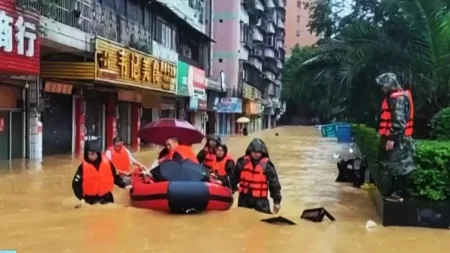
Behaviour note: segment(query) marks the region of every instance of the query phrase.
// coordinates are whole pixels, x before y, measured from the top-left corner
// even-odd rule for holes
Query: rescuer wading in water
[[[233,174],[233,189],[236,189],[236,185],[239,184],[238,191],[239,191],[238,206],[254,209],[261,212],[267,213],[271,213],[268,197],[268,192],[270,192],[270,196],[273,200],[274,204],[273,213],[278,213],[282,197],[281,194],[281,187],[275,167],[270,159],[268,150],[265,144],[261,139],[255,138],[249,145],[244,156],[238,159],[235,170]]]
[[[114,184],[122,188],[131,189],[131,186],[127,186],[119,174],[110,160],[106,156],[102,155],[99,143],[87,143],[85,150],[84,159],[78,168],[73,179],[72,186],[75,196],[80,200],[92,205],[98,203],[102,204],[113,203],[114,199],[111,192],[114,188]]]
[[[384,175],[387,175],[381,183],[382,193],[387,201],[403,201],[403,197],[407,197],[407,176],[415,169],[413,158],[415,150],[412,137],[413,131],[414,109],[412,95],[409,90],[403,90],[399,84],[396,75],[392,73],[385,73],[376,78],[377,84],[381,86],[385,96],[383,101],[378,132],[381,137],[379,151],[379,159]]]

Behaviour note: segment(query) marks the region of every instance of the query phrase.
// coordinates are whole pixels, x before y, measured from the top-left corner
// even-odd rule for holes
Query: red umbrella
[[[179,140],[180,144],[189,145],[202,142],[204,135],[188,122],[174,119],[159,119],[144,126],[139,132],[139,137],[145,141],[159,145],[164,146],[167,140],[172,137],[175,137]]]

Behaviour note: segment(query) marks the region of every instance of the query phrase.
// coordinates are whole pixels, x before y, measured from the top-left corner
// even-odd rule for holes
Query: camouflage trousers
[[[415,169],[414,162],[415,147],[411,137],[403,137],[400,141],[394,144],[394,149],[391,151],[386,151],[386,146],[387,138],[381,138],[379,149],[379,163],[377,179],[376,178],[378,189],[382,195],[389,195],[393,192],[406,190],[404,189],[395,189],[401,187],[402,188],[406,187],[407,175]]]

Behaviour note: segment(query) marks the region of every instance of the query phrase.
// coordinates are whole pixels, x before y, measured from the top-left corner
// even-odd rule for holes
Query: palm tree
[[[332,89],[341,95],[347,94],[347,115],[361,121],[375,121],[374,116],[378,110],[381,95],[374,83],[375,76],[387,71],[397,73],[402,83],[413,90],[416,102],[416,120],[422,121],[422,125],[429,120],[432,115],[450,104],[450,23],[449,0],[381,0],[380,5],[385,18],[377,23],[362,20],[358,20],[342,28],[334,38],[325,39],[318,44],[319,52],[301,65],[302,79],[312,80],[316,83],[326,83],[336,86]]]

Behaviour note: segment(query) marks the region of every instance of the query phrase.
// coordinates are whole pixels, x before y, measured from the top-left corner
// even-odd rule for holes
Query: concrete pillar
[[[140,124],[141,120],[140,121],[141,111],[141,105],[137,103],[132,103],[131,112],[131,140],[132,148],[138,150],[139,150],[140,146],[140,140],[138,137],[138,132],[140,128]]]
[[[75,128],[75,136],[74,141],[75,139],[74,148],[74,153],[76,156],[83,155],[84,151],[85,128],[85,102],[83,98],[84,97],[78,96],[74,98],[75,102],[74,103],[74,107],[75,114],[74,112]]]
[[[38,78],[36,82],[29,82],[27,92],[28,90],[28,115],[29,125],[28,134],[29,132],[28,139],[28,145],[29,149],[28,152],[30,160],[34,160],[41,161],[43,156],[42,147],[42,123],[40,120],[40,113],[38,109],[39,108],[40,92],[40,81]]]
[[[112,142],[114,137],[116,137],[117,133],[116,121],[117,121],[116,100],[115,93],[109,93],[107,102],[106,107],[106,139],[105,144],[107,149],[108,148],[113,144]]]

